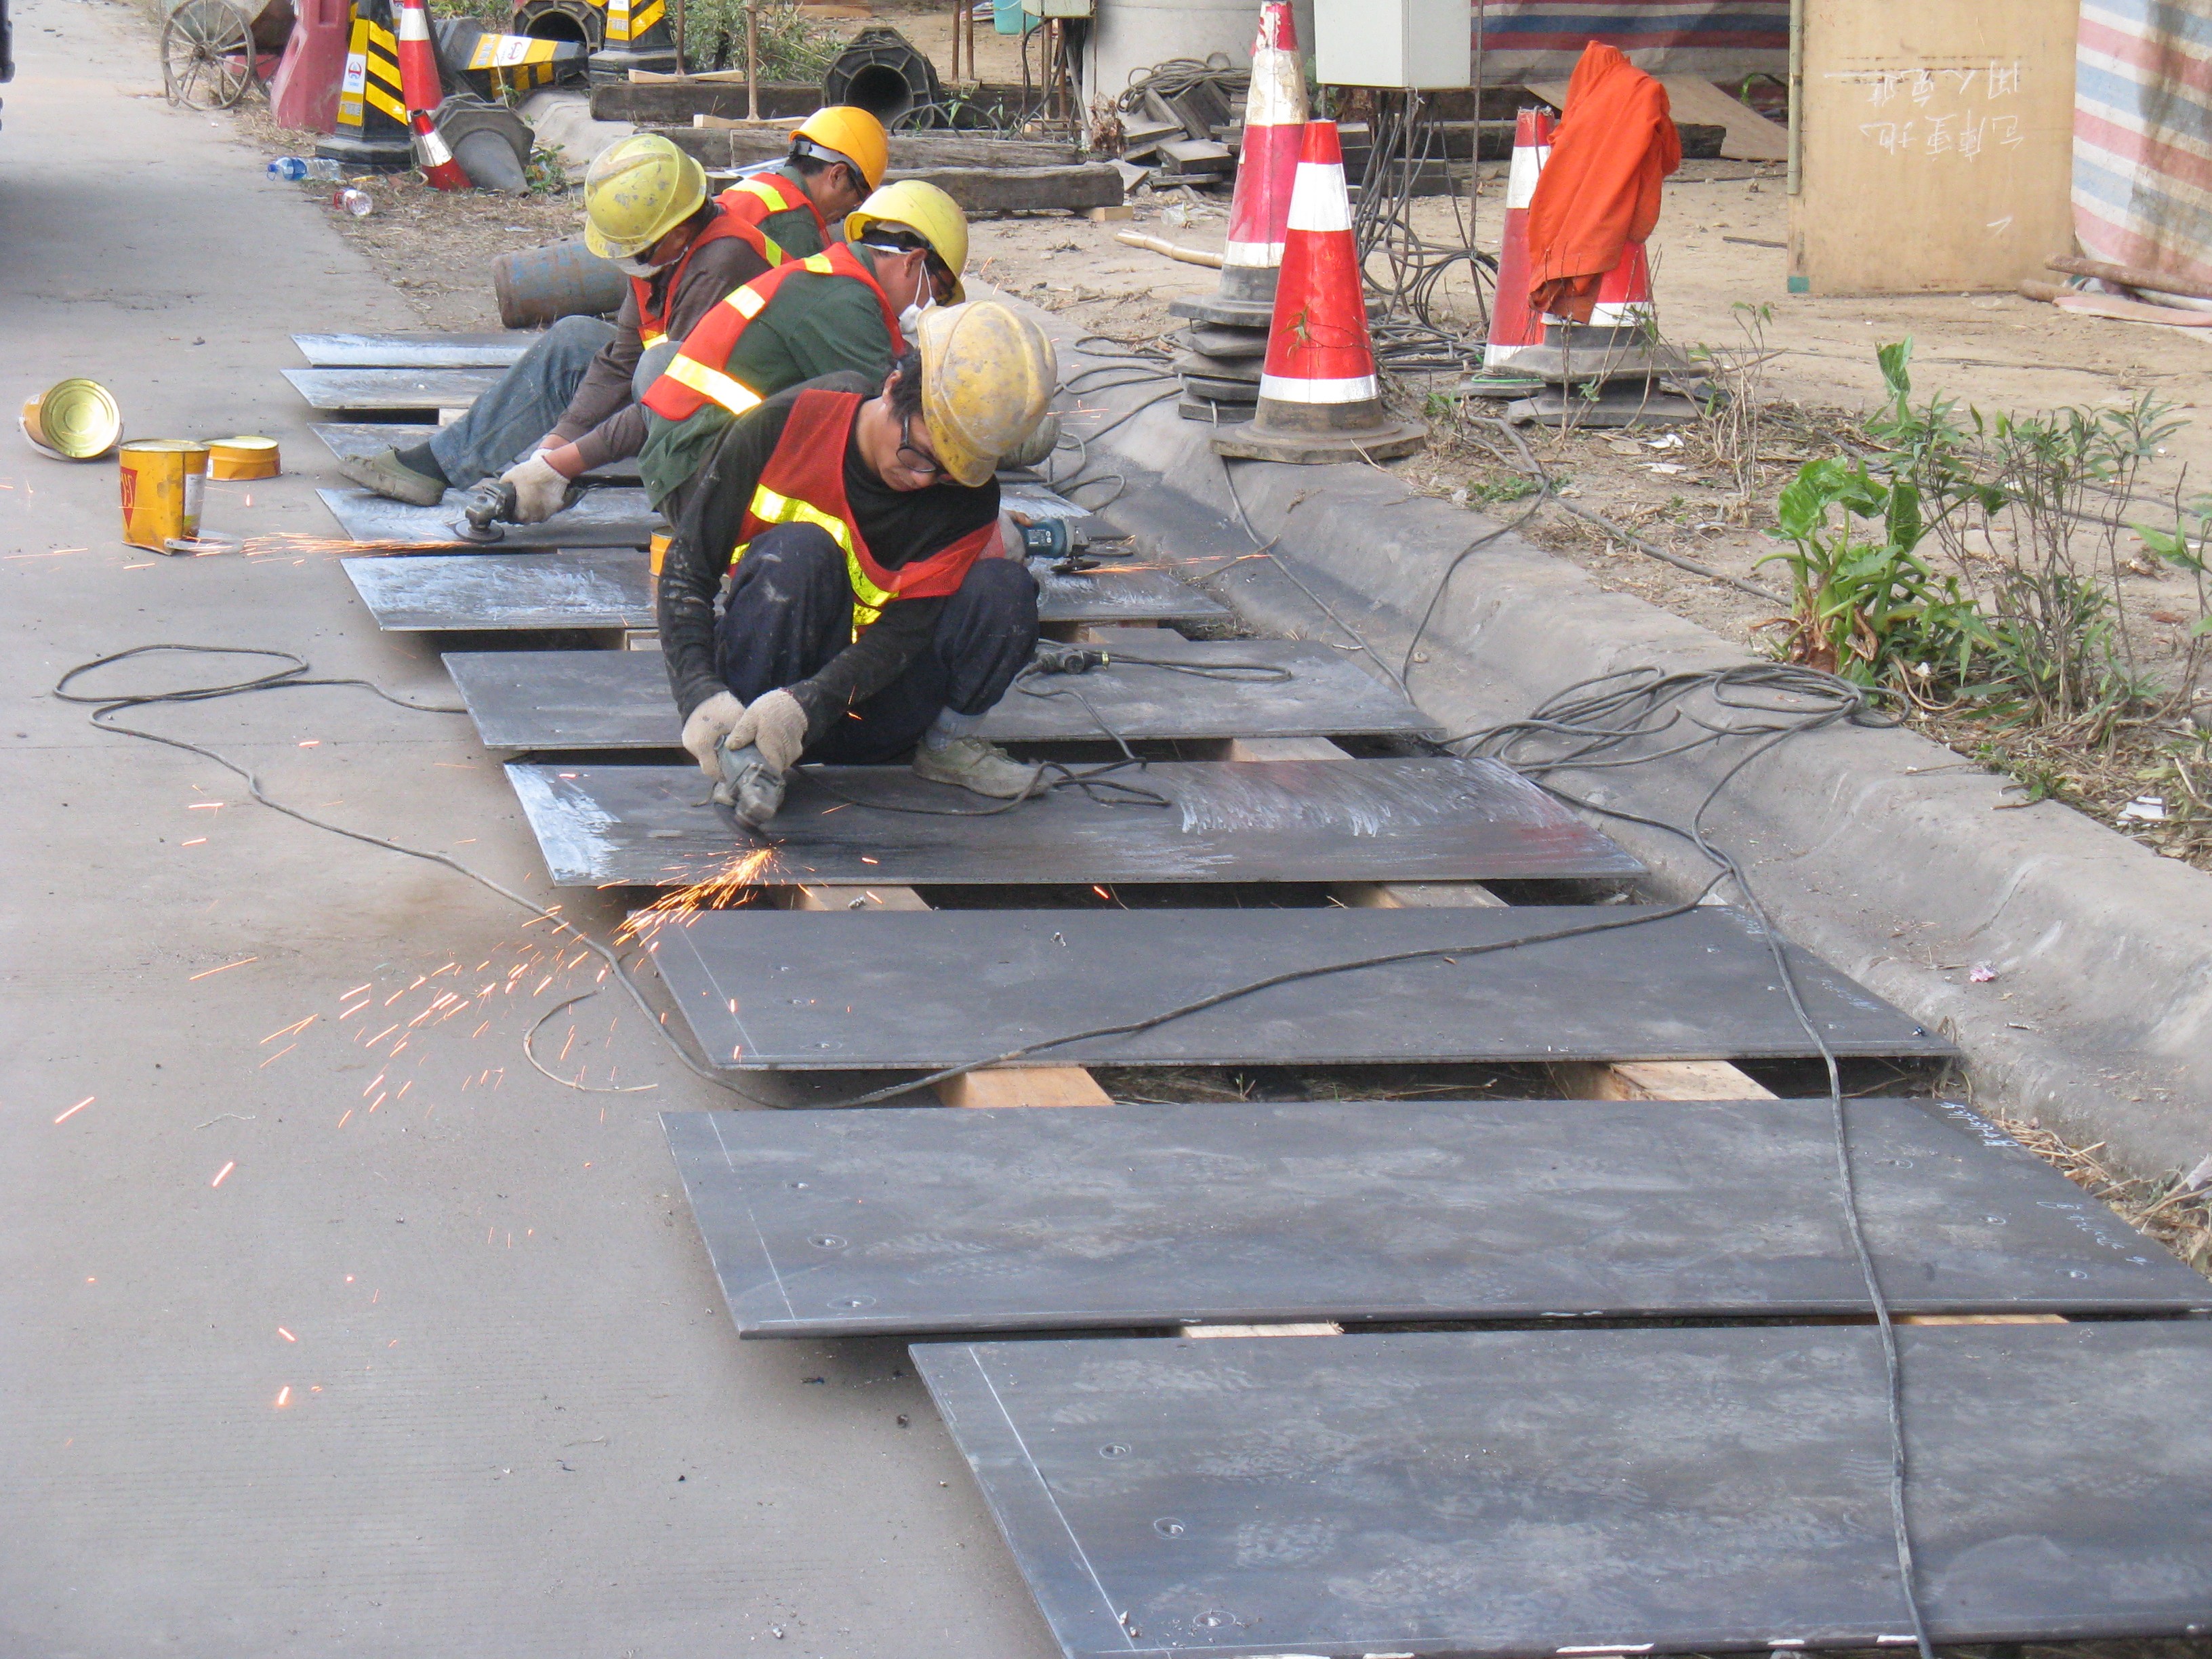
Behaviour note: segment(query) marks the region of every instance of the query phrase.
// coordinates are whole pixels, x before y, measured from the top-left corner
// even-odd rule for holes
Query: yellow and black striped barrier
[[[389,0],[354,0],[348,56],[338,101],[336,132],[318,143],[315,154],[362,172],[397,172],[414,167],[412,139],[402,97],[398,46]]]

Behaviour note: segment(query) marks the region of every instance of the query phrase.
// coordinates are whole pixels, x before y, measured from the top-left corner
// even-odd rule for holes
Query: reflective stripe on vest
[[[812,524],[828,533],[843,553],[852,598],[852,633],[854,637],[879,618],[884,607],[899,596],[943,597],[957,591],[981,550],[982,536],[973,536],[892,571],[877,563],[852,517],[843,483],[846,455],[863,398],[860,393],[809,390],[794,398],[778,444],[763,467],[739,528],[740,540],[731,554],[732,569],[743,559],[755,538],[775,524]]]
[[[864,283],[878,301],[894,361],[905,349],[896,317],[870,270],[846,243],[839,243],[826,252],[781,266],[732,293],[695,325],[680,349],[641,399],[646,407],[665,419],[681,422],[711,402],[740,416],[782,387],[750,388],[726,373],[729,362],[750,322],[769,307],[783,282],[794,273],[844,276]]]
[[[689,263],[699,250],[714,240],[733,239],[752,242],[748,226],[720,211],[691,241],[668,276],[663,291],[667,302],[666,308],[654,307],[652,298],[653,278],[629,277],[638,314],[641,344],[649,348],[667,339],[667,312],[672,311],[684,282]]]
[[[825,245],[830,239],[820,211],[801,189],[775,173],[748,177],[722,193],[718,201],[735,219],[749,227],[757,238],[759,250],[772,266],[787,263],[793,256],[765,232],[764,221],[774,214],[804,208],[812,216]]]

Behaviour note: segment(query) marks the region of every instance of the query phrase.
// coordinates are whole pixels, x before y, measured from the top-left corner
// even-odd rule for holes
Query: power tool
[[[514,486],[495,477],[483,479],[474,486],[465,501],[462,517],[451,525],[452,532],[460,539],[480,544],[494,544],[504,539],[500,522],[514,522],[518,496]]]
[[[757,746],[749,744],[733,750],[726,743],[717,750],[723,781],[714,787],[711,798],[715,804],[729,807],[738,821],[757,830],[775,817],[784,800],[786,790],[785,776],[769,769]]]

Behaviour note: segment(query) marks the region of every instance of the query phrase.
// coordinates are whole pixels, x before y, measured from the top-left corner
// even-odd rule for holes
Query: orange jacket
[[[1594,41],[1586,48],[1570,81],[1565,110],[1531,201],[1527,227],[1534,310],[1583,323],[1590,319],[1600,279],[1619,262],[1626,244],[1644,241],[1656,225],[1661,206],[1661,179],[1680,167],[1680,144],[1664,87],[1611,46]]]

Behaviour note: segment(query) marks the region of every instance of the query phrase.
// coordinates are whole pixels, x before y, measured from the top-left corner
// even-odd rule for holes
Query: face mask
[[[649,278],[666,268],[666,262],[657,264],[648,263],[635,258],[612,260],[618,270],[629,276],[640,278]]]
[[[934,307],[936,302],[933,292],[925,291],[925,297],[907,306],[900,313],[899,320],[902,334],[910,340],[915,337],[920,322],[926,311]]]

